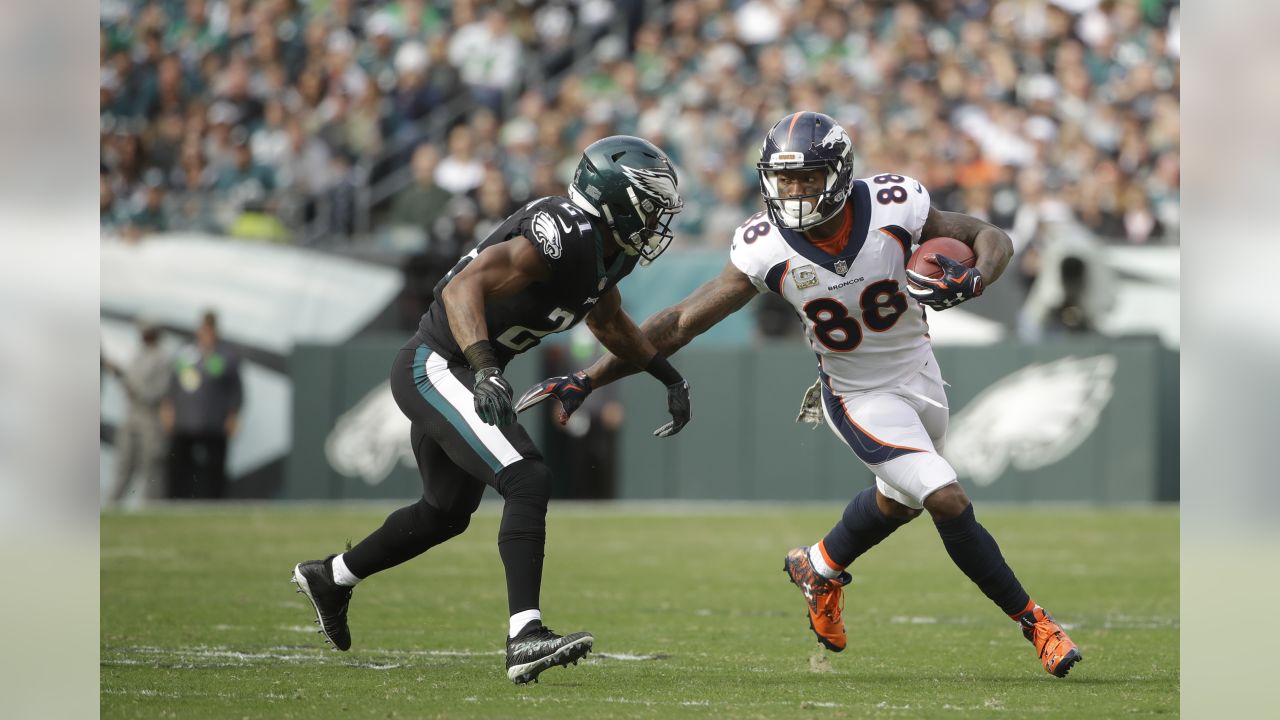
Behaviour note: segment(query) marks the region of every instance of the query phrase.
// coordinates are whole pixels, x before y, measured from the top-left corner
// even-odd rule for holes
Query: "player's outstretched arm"
[[[608,351],[629,365],[643,368],[657,356],[661,355],[622,307],[621,295],[615,286],[601,298],[594,309],[586,318],[587,327]]]
[[[679,303],[654,314],[641,325],[640,329],[659,355],[669,357],[693,339],[745,305],[758,293],[746,275],[730,262],[718,276],[701,286]],[[639,372],[644,369],[613,354],[607,354],[585,371],[596,389],[623,377]]]
[[[689,386],[665,358],[744,305],[755,295],[755,288],[747,277],[730,263],[718,277],[705,284],[683,301],[654,315],[638,329],[623,309],[616,289],[601,298],[596,308],[587,318],[589,328],[610,352],[586,371],[546,379],[527,390],[516,404],[517,413],[555,396],[562,403],[558,421],[563,425],[592,391],[617,379],[645,370],[666,384],[671,421],[654,431],[655,436],[666,437],[676,434],[690,419]]]
[[[587,327],[606,349],[632,366],[644,367],[670,387],[676,384],[685,385],[677,394],[687,398],[687,385],[677,371],[656,350],[623,309],[619,292],[615,286],[601,296],[586,318]],[[561,407],[557,417],[561,425],[566,424],[569,418],[582,404],[593,389],[592,382],[582,370],[571,375],[548,378],[528,389],[516,404],[516,411],[520,412],[554,397],[560,401]],[[683,423],[688,421],[687,404]],[[673,421],[679,419],[673,413]]]
[[[960,213],[941,211],[931,207],[921,232],[921,238],[948,237],[955,238],[973,247],[976,258],[976,268],[986,286],[994,283],[1003,272],[1013,254],[1012,241],[1004,231],[975,217]]]

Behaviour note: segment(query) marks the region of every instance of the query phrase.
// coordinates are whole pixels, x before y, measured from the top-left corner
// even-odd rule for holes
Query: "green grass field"
[[[314,632],[311,607],[287,580],[294,563],[332,553],[376,527],[393,506],[260,505],[103,515],[101,527],[101,717],[242,718],[565,718],[1062,717],[1098,718],[1179,713],[1178,519],[1176,509],[986,506],[977,509],[1027,589],[1065,624],[1086,657],[1064,680],[1046,674],[1022,634],[952,565],[927,517],[912,523],[855,563],[845,605],[850,647],[840,655],[821,651],[807,625],[803,599],[781,570],[786,549],[819,539],[842,509],[837,502],[827,507],[590,505],[552,502],[542,601],[545,622],[558,632],[592,630],[597,650],[576,667],[550,669],[537,685],[515,686],[504,675],[505,588],[496,546],[499,507],[485,504],[465,534],[411,562],[365,581],[356,591],[350,608],[354,646],[348,654],[329,650]]]

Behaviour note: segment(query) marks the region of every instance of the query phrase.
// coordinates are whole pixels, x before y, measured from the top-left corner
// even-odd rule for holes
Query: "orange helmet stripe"
[[[788,127],[787,144],[789,144],[794,127],[798,121],[802,113],[798,112],[792,116],[792,121]]]

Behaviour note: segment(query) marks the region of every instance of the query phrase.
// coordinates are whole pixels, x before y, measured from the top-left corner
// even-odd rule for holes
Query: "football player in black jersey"
[[[654,433],[662,438],[677,433],[689,420],[689,389],[683,378],[653,347],[622,308],[617,284],[638,264],[653,262],[671,242],[670,219],[682,209],[675,170],[664,152],[641,138],[613,135],[586,148],[566,197],[546,197],[524,205],[459,262],[435,287],[435,301],[394,361],[390,381],[396,402],[412,422],[411,439],[425,489],[421,499],[392,513],[381,527],[347,552],[296,565],[292,579],[314,605],[323,636],[341,651],[352,645],[346,617],[352,587],[361,579],[404,562],[465,531],[487,483],[505,498],[498,544],[506,575],[510,616],[507,646],[507,675],[515,683],[529,682],[550,666],[574,663],[591,649],[593,637],[585,631],[561,636],[542,626],[539,601],[551,474],[526,431],[516,422],[511,387],[501,373],[510,359],[537,345],[543,336],[569,329],[582,320],[608,350],[646,370],[665,385],[672,420]],[[571,413],[592,388],[584,375],[566,378],[560,394]]]

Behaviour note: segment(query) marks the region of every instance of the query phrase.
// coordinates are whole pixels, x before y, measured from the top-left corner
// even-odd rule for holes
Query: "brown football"
[[[934,259],[935,255],[941,254],[958,262],[968,267],[973,267],[977,261],[972,248],[958,239],[947,237],[936,237],[923,242],[911,256],[907,264],[908,269],[931,278],[938,278],[942,276],[943,272]]]

